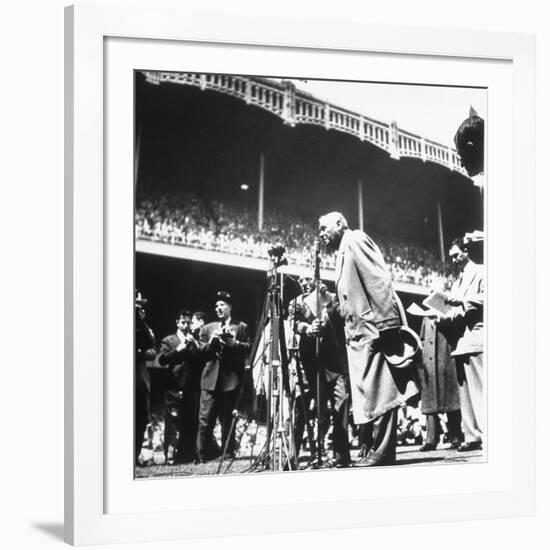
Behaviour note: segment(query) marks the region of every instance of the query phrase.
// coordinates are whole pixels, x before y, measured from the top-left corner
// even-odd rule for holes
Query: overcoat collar
[[[351,230],[346,230],[343,235],[337,252],[336,253],[335,278],[335,283],[337,287],[338,282],[342,274],[342,270],[344,259],[344,252],[346,248],[347,244],[347,240]]]

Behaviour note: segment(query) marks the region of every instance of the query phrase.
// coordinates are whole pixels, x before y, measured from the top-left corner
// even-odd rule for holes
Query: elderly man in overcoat
[[[360,465],[371,466],[386,465],[395,462],[396,444],[397,408],[418,394],[412,367],[398,368],[390,365],[388,358],[397,355],[402,348],[401,329],[406,323],[404,311],[391,282],[391,274],[385,263],[380,249],[362,230],[351,231],[344,216],[338,212],[331,212],[319,218],[319,237],[327,249],[337,250],[336,267],[336,287],[339,312],[344,321],[354,422],[359,425],[366,424],[372,432],[372,446]]]

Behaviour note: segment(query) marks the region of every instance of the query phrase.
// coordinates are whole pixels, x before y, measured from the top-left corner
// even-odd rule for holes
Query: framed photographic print
[[[66,538],[73,545],[348,527],[530,514],[534,505],[534,313],[534,41],[527,36],[372,27],[350,19],[337,26],[317,15],[308,29],[290,17],[275,28],[267,20],[179,7],[101,5],[83,2],[66,10],[66,222],[67,226],[66,451]]]

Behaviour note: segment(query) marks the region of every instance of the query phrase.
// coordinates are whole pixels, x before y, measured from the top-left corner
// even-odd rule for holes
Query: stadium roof
[[[398,127],[396,122],[386,123],[341,106],[329,103],[297,87],[296,83],[306,85],[305,81],[271,79],[254,76],[175,72],[142,71],[147,81],[153,84],[170,83],[197,87],[202,90],[211,90],[229,95],[266,110],[282,118],[287,125],[294,126],[298,124],[312,124],[346,133],[372,144],[386,151],[395,159],[403,157],[419,158],[424,162],[434,162],[468,177],[455,150],[450,147]],[[362,83],[347,83],[342,83],[346,89],[362,88]]]

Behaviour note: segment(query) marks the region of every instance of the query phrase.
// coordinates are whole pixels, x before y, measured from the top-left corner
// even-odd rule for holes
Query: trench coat
[[[460,410],[457,376],[454,358],[450,357],[453,344],[453,337],[450,331],[450,327],[438,327],[433,318],[424,317],[420,332],[420,337],[423,345],[422,354],[422,360],[419,366],[419,379],[421,387],[421,413],[427,414],[443,413]]]
[[[415,369],[411,367],[395,368],[388,364],[382,352],[380,335],[382,331],[396,329],[406,324],[406,318],[400,301],[393,288],[390,272],[377,245],[363,231],[347,229],[344,233],[338,250],[336,262],[336,285],[339,311],[344,323],[352,400],[354,422],[360,424],[372,421],[418,394]]]

